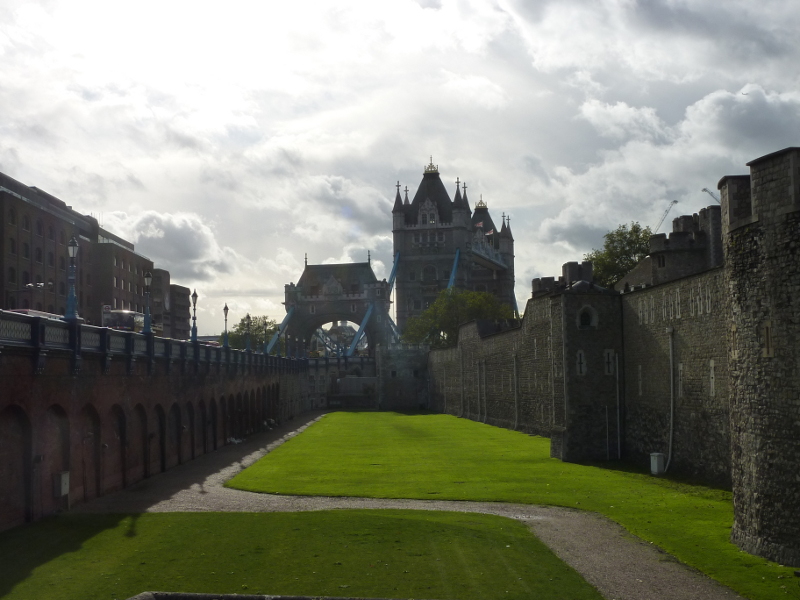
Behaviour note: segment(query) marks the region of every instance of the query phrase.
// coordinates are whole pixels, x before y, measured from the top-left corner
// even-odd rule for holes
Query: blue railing
[[[44,369],[44,355],[56,356],[59,352],[68,353],[73,357],[73,370],[80,370],[81,357],[102,355],[107,361],[127,358],[130,365],[137,361],[147,361],[149,366],[159,362],[178,363],[209,369],[213,366],[230,370],[270,370],[274,372],[293,372],[308,369],[308,359],[273,356],[262,353],[215,346],[199,342],[157,337],[151,334],[136,333],[116,330],[57,319],[0,310],[0,344],[7,352],[17,348],[37,351],[37,370]]]

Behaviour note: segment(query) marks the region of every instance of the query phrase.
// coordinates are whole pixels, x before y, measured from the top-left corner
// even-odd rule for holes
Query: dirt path
[[[523,522],[563,560],[576,570],[609,600],[734,600],[742,597],[702,574],[679,563],[672,557],[627,532],[615,523],[597,514],[555,507],[499,503],[267,495],[224,488],[223,483],[285,441],[298,434],[324,414],[318,412],[305,415],[269,432],[253,436],[240,444],[226,446],[217,451],[150,478],[122,491],[111,494],[75,508],[74,512],[110,512],[117,513],[217,511],[264,512],[391,508],[487,513],[513,518]]]

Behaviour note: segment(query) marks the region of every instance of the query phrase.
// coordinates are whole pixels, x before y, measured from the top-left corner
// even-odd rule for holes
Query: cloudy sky
[[[672,199],[680,201],[669,217],[695,212],[714,201],[700,189],[715,189],[721,175],[746,173],[746,161],[800,142],[800,12],[791,0],[664,1],[606,0],[507,0],[263,1],[141,0],[135,3],[84,0],[28,2],[1,0],[0,5],[0,171],[52,193],[134,243],[138,251],[171,271],[173,281],[197,289],[199,333],[218,333],[222,327],[221,308],[226,301],[236,319],[247,311],[282,318],[283,285],[300,277],[305,252],[311,263],[365,261],[369,249],[377,276],[386,278],[391,265],[391,208],[397,181],[415,191],[431,154],[452,194],[456,177],[466,181],[472,204],[482,195],[496,219],[506,212],[516,239],[517,296],[523,308],[533,277],[559,274],[561,264],[601,245],[604,232],[630,220],[655,227]]]

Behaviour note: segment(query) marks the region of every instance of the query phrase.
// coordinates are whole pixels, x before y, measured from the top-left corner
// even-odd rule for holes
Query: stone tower
[[[800,148],[787,148],[749,162],[750,176],[725,177],[720,181],[725,277],[729,299],[729,334],[731,387],[730,408],[734,521],[731,540],[745,550],[787,565],[800,566],[800,382],[800,212]]]
[[[400,193],[399,184],[392,213],[394,254],[401,253],[395,284],[397,325],[402,332],[408,318],[418,315],[433,302],[440,291],[447,288],[455,264],[455,286],[466,290],[491,292],[507,304],[516,309],[514,290],[514,242],[509,223],[504,216],[500,229],[494,224],[486,204],[481,200],[472,212],[467,195],[467,186],[457,180],[453,201],[440,178],[438,167],[431,162],[424,170],[423,178],[413,198],[409,201],[407,187],[404,199]]]

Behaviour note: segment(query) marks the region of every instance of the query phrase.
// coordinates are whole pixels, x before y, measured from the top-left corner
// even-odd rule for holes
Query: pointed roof
[[[481,229],[486,233],[492,231],[496,234],[500,233],[493,222],[488,210],[488,207],[482,199],[476,204],[475,210],[471,218],[471,224],[473,229],[477,229],[477,225],[482,224]],[[495,246],[498,246],[499,235],[494,235],[492,237]]]
[[[514,239],[511,231],[510,224],[510,217],[504,217],[503,221],[503,225],[501,229],[500,236],[506,238],[510,239],[512,242]]]
[[[399,180],[396,186],[397,190],[396,196],[392,212],[392,213],[401,212],[403,211],[403,203],[400,194],[400,185]]]
[[[416,223],[418,219],[418,214],[419,206],[428,198],[437,208],[439,222],[449,223],[452,222],[452,216],[453,204],[440,178],[438,167],[431,162],[425,169],[423,178],[413,199],[408,209],[406,209],[406,223]]]
[[[463,209],[464,207],[460,190],[460,183],[457,177],[456,184],[456,192],[453,201],[453,209]]]
[[[464,206],[470,213],[472,212],[467,195],[467,187],[465,181],[463,184],[463,194],[462,201]]]

